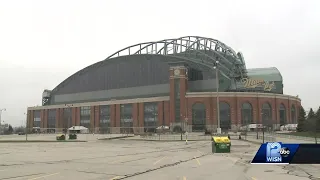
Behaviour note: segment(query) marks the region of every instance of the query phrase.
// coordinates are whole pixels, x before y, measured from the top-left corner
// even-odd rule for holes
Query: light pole
[[[5,110],[7,109],[4,108],[0,109],[0,135],[2,133],[1,130],[2,132],[1,128],[2,130],[1,123],[2,120],[1,119],[2,111],[7,111]]]
[[[69,108],[68,109],[68,120],[67,121],[69,122],[65,123],[64,122],[64,126],[66,125],[67,123],[67,127],[68,128],[64,127],[66,129],[64,129],[65,134],[64,132],[66,138],[67,129],[70,127],[71,110],[71,106],[72,108],[73,104],[65,104],[65,107]]]
[[[218,69],[219,61],[216,61],[214,66],[213,68],[215,69],[216,75],[216,95],[217,111],[217,133],[220,134],[221,134],[220,121],[220,114],[219,99],[219,72],[218,74],[219,70]]]
[[[0,109],[0,126],[1,124],[2,118],[1,120],[2,111],[7,111],[5,110],[7,109],[4,108]]]
[[[182,137],[183,132],[182,131],[182,122],[183,124],[182,118],[182,114],[180,114],[180,124],[181,138],[181,142],[183,140]]]
[[[245,127],[246,125],[245,134],[245,140],[247,140],[248,126],[248,119],[249,118],[245,117]],[[243,113],[243,112],[242,111],[242,113]],[[243,118],[243,117],[242,116],[242,118]]]
[[[264,137],[265,139],[264,135],[265,131],[264,133],[265,129],[265,126],[266,122],[265,124],[266,118],[265,116],[267,115],[263,112],[261,113],[262,117],[262,138],[263,144],[265,140]],[[269,118],[267,121],[269,122]]]

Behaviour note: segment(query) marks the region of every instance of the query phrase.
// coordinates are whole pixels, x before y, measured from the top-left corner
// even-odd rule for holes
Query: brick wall
[[[48,128],[48,111],[46,108],[44,111],[44,112],[43,126],[45,126],[42,128]]]
[[[34,110],[29,110],[27,113],[27,119],[28,123],[27,124],[29,129],[33,127],[34,112]]]
[[[162,101],[160,102],[158,102],[158,126],[161,126],[164,122],[164,102]]]
[[[72,117],[71,116],[72,120],[71,119],[72,122],[72,126],[76,126],[76,111],[77,111],[76,107],[72,107],[71,109]]]
[[[170,123],[175,121],[175,110],[174,112],[175,106],[175,100],[174,89],[175,91],[174,84],[174,79],[172,79],[174,78],[170,79],[170,100],[169,102],[170,110],[169,125]],[[173,74],[172,71],[171,73]]]
[[[252,107],[253,123],[255,123],[257,122],[259,118],[258,113],[259,113],[258,100],[256,97],[241,97],[243,98],[238,98],[237,101],[237,110],[236,108],[237,114],[237,118],[236,116],[238,123],[238,124],[242,124],[241,120],[242,116],[241,112],[242,106],[245,103],[250,103]]]
[[[170,109],[170,105],[169,101],[164,101],[164,112],[165,110],[164,114],[165,114],[164,120],[164,124],[167,126],[171,125],[170,124],[170,112],[173,110]]]
[[[40,128],[44,128],[44,120],[45,114],[45,110],[40,110],[40,117],[41,119],[40,124]]]
[[[80,126],[80,107],[76,107],[75,118],[76,116],[75,120],[76,126]]]
[[[139,127],[144,127],[144,103],[138,103],[139,107],[139,113],[138,111],[139,116],[139,120],[138,118],[139,123]]]
[[[230,107],[230,116],[232,125],[242,125],[241,119],[242,119],[241,111],[243,103],[251,103],[252,109],[253,123],[261,123],[262,115],[262,105],[265,103],[270,103],[272,110],[272,119],[274,124],[280,124],[280,116],[279,114],[280,104],[283,104],[286,109],[286,115],[287,123],[292,123],[291,107],[295,106],[295,119],[297,120],[299,114],[300,102],[288,99],[257,97],[220,97],[220,102],[228,103]],[[182,114],[186,114],[188,119],[188,125],[192,124],[192,106],[196,103],[203,103],[206,109],[206,125],[217,125],[217,111],[216,97],[190,97],[185,99],[187,113],[182,111]],[[170,105],[169,101],[161,101],[157,102],[158,108],[158,124],[159,126],[163,124],[169,126],[171,121],[170,120],[171,112],[175,110]],[[144,127],[144,103],[133,103],[133,110],[132,114],[134,127]],[[111,127],[120,127],[120,103],[115,105],[110,105],[111,115]],[[91,106],[91,116],[90,120],[91,124],[90,128],[99,127],[100,119],[100,110],[99,106]],[[80,107],[71,107],[72,115],[72,125],[80,126]],[[56,128],[64,128],[63,108],[58,108],[56,111]],[[48,124],[48,109],[40,110],[41,124],[41,128],[47,128]],[[28,127],[32,129],[34,112],[33,110],[29,110],[27,115]],[[180,110],[186,109],[184,108]]]
[[[187,90],[186,87],[187,89],[187,80],[185,76],[185,71],[187,70],[183,69],[180,69],[180,114],[181,112],[180,120],[185,120],[183,119],[187,118],[186,110],[187,106],[186,99],[185,95]]]
[[[279,124],[280,120],[279,112],[280,104],[284,105],[286,109],[286,115],[287,123],[291,123],[291,106],[294,105],[296,109],[296,119],[298,116],[298,107],[301,106],[299,101],[295,101],[291,100],[271,98],[257,97],[220,97],[220,102],[228,103],[230,107],[230,111],[231,121],[233,125],[242,124],[241,119],[242,118],[241,111],[243,103],[250,103],[252,107],[253,123],[261,123],[262,117],[262,105],[265,103],[269,103],[271,107],[272,113],[272,119],[274,124]],[[192,106],[196,103],[203,103],[206,108],[206,123],[215,125],[217,122],[217,110],[216,97],[193,97],[187,99],[188,115],[188,120],[189,118],[188,124],[192,123]]]
[[[121,119],[120,114],[120,104],[116,104],[115,107],[115,113],[116,111],[115,118],[115,127],[120,127],[120,117]]]
[[[116,105],[110,105],[110,112],[111,110],[110,114],[111,116],[110,119],[111,119],[110,122],[111,120],[110,125],[112,127],[116,127]]]
[[[100,106],[94,106],[94,111],[95,115],[94,118],[95,128],[100,127]]]
[[[64,118],[64,108],[59,108],[59,119],[60,123],[59,121],[60,127],[61,128],[67,128],[67,122]]]
[[[138,121],[139,117],[139,112],[138,111],[139,107],[138,109],[139,103],[135,103],[131,106],[133,106],[132,111],[133,123],[133,127],[138,127],[139,123],[139,119]]]
[[[59,113],[59,109],[54,110],[56,111],[56,117],[55,115],[56,119],[55,124],[56,122],[55,126],[56,128],[60,128],[60,123],[59,119],[60,117]]]
[[[95,110],[94,106],[91,106],[90,109],[90,128],[91,130],[95,128]]]

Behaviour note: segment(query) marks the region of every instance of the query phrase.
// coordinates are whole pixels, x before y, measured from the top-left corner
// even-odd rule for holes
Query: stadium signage
[[[270,91],[275,87],[275,83],[274,82],[266,81],[262,79],[243,78],[242,80],[241,78],[241,82],[245,88],[252,88],[261,87],[265,90],[263,91]]]

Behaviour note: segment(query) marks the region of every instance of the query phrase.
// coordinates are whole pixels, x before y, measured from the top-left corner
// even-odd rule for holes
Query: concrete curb
[[[60,141],[58,140],[27,140],[29,141],[23,140],[0,140],[0,143],[43,143],[54,142],[56,143],[61,142],[65,143],[78,142],[88,142],[86,141],[80,140],[76,140],[72,141],[64,140],[65,141],[61,140]]]

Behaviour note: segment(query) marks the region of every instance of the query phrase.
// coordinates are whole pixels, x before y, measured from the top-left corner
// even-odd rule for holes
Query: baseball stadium
[[[28,107],[27,120],[27,129],[41,129],[41,131],[61,131],[74,127],[83,127],[94,133],[120,133],[124,132],[137,133],[152,132],[160,127],[167,127],[170,131],[181,130],[190,132],[205,131],[217,132],[220,128],[223,131],[235,130],[248,125],[263,125],[277,130],[284,125],[297,123],[298,112],[302,101],[296,96],[287,95],[283,93],[283,78],[277,67],[253,68],[247,68],[243,54],[234,50],[218,40],[196,36],[186,36],[178,38],[141,43],[126,47],[112,54],[104,60],[84,68],[67,78],[51,90],[44,90],[42,97],[42,106]]]

